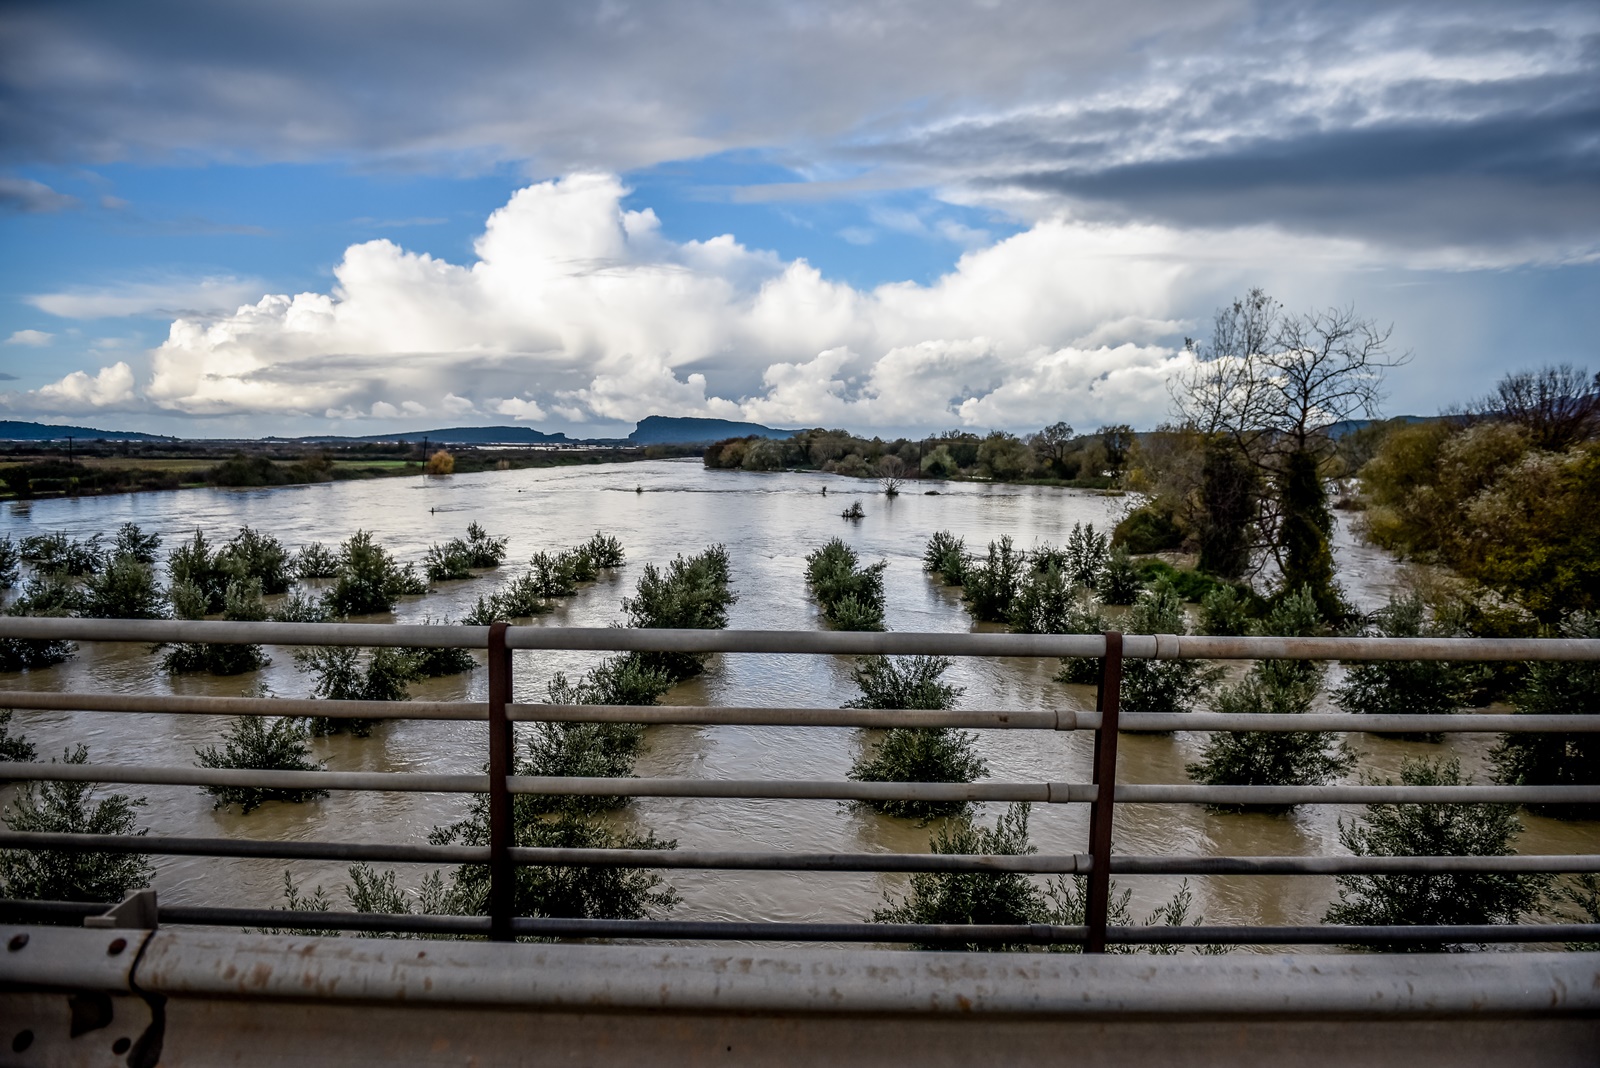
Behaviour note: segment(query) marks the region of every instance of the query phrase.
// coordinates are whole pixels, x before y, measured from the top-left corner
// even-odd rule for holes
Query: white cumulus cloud
[[[125,410],[136,406],[135,376],[128,363],[120,361],[91,374],[81,370],[70,373],[56,381],[29,392],[7,394],[4,399],[7,406],[24,410],[66,413],[105,410]]]
[[[12,333],[3,344],[33,347],[41,347],[49,344],[54,335],[48,332],[31,329],[20,329]]]
[[[1055,214],[1012,237],[967,251],[950,272],[929,284],[895,283],[864,290],[826,277],[811,264],[747,248],[731,236],[679,243],[664,237],[654,212],[624,207],[625,187],[614,175],[585,173],[522,188],[488,219],[471,264],[455,264],[381,239],[348,247],[328,293],[262,295],[228,315],[178,318],[151,357],[152,375],[142,394],[159,410],[201,416],[259,415],[389,419],[478,412],[524,420],[625,423],[652,414],[746,418],[790,425],[837,423],[866,428],[1030,426],[1062,419],[1085,425],[1119,421],[1150,426],[1167,410],[1166,379],[1182,362],[1183,309],[1213,306],[1261,270],[1345,270],[1363,263],[1362,245],[1257,228],[1201,233],[1151,224],[1090,222]]]

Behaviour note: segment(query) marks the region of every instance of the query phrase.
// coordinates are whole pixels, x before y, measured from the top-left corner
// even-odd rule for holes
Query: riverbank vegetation
[[[999,429],[983,435],[957,429],[922,439],[862,439],[844,430],[804,429],[785,439],[758,437],[730,438],[705,447],[703,464],[709,469],[754,471],[813,470],[879,482],[890,497],[910,481],[966,480],[1041,484],[1107,489],[1117,485],[1127,465],[1135,437],[1127,425],[1104,426],[1092,434],[1078,434],[1067,423],[1056,423],[1024,438]]]
[[[0,498],[21,500],[181,489],[209,486],[228,488],[273,487],[392,477],[456,474],[632,461],[697,455],[701,447],[676,445],[489,448],[452,444],[450,471],[428,470],[433,455],[424,443],[259,441],[222,443],[164,440],[144,442],[81,441],[13,443],[0,447]]]
[[[821,609],[824,618],[835,630],[880,631],[885,630],[884,573],[887,561],[862,566],[855,551],[842,540],[835,538],[806,557],[806,583]]]
[[[944,727],[894,727],[869,740],[866,749],[854,762],[848,776],[854,781],[885,783],[966,783],[987,775],[987,764],[976,752],[976,736],[970,732]],[[943,710],[953,708],[963,690],[941,681],[951,662],[946,657],[928,656],[889,657],[869,656],[859,658],[851,674],[862,695],[845,707],[874,709]],[[963,814],[971,808],[969,801],[904,800],[867,800],[857,805],[885,815],[924,821]]]

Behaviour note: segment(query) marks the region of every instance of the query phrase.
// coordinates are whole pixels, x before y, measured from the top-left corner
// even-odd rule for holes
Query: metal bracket
[[[130,893],[118,904],[103,914],[85,917],[83,923],[84,927],[100,929],[133,929],[154,930],[158,928],[157,892],[152,888],[144,888]]]

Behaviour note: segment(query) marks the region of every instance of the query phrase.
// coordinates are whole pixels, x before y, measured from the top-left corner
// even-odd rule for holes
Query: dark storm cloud
[[[404,0],[378,5],[299,0],[225,5],[154,0],[147,3],[10,3],[0,15],[0,162],[112,160],[339,160],[359,166],[466,168],[518,162],[541,176],[583,166],[620,170],[740,148],[767,149],[796,164],[829,196],[894,183],[997,197],[1016,189],[1116,216],[1203,225],[1267,222],[1388,242],[1512,247],[1600,241],[1596,155],[1600,134],[1600,14],[1590,2],[1505,5],[1463,0],[1415,0],[1411,4],[1146,0],[1094,3],[856,0],[515,3],[510,0]],[[734,194],[747,201],[805,195],[805,189],[758,188]]]

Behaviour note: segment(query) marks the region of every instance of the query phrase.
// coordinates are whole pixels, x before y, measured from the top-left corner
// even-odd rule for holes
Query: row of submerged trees
[[[655,874],[637,868],[536,868],[519,870],[516,908],[524,915],[635,917],[674,905],[677,896]],[[690,558],[678,557],[662,568],[647,564],[633,596],[623,602],[631,626],[724,628],[733,602],[727,552],[719,545]],[[7,896],[112,902],[149,879],[153,872],[145,856],[37,850],[0,850],[0,886]],[[645,733],[639,724],[545,723],[525,734],[514,772],[532,776],[630,775]],[[325,718],[240,717],[226,733],[221,745],[196,750],[201,767],[317,771],[323,766],[311,758],[310,736],[342,729],[365,737],[373,721]],[[672,848],[676,843],[610,829],[590,817],[625,805],[628,799],[519,794],[514,811],[516,845],[586,848]],[[559,673],[548,686],[551,703],[652,705],[670,686],[703,670],[705,657],[689,654],[632,653],[606,660],[574,681]],[[89,784],[48,783],[24,788],[5,816],[14,830],[137,835],[136,811],[144,801],[115,793],[96,799]],[[360,911],[480,913],[486,908],[487,868],[469,865],[425,879],[414,901],[399,889],[395,874],[357,865],[345,892]],[[315,696],[331,699],[402,700],[418,659],[460,652],[335,649],[306,653],[318,676]],[[614,539],[599,534],[579,549],[535,558],[530,574],[562,576],[549,597],[574,594],[573,565],[587,582],[600,569],[621,566],[624,550]],[[326,796],[326,790],[206,787],[219,806],[236,805],[247,814],[268,801],[299,803]],[[479,797],[461,822],[435,829],[429,838],[437,843],[483,844],[489,835],[486,801]],[[10,732],[10,712],[0,715],[0,758],[31,761],[35,747]],[[328,908],[326,893],[301,894],[285,876],[290,908]],[[65,759],[81,764],[88,752],[81,746]],[[526,574],[506,585],[525,589]],[[470,536],[466,541],[493,544],[499,540]],[[474,665],[471,656],[462,652],[465,671]]]

